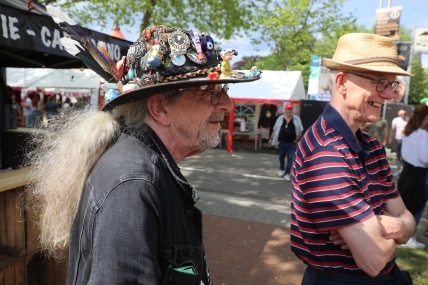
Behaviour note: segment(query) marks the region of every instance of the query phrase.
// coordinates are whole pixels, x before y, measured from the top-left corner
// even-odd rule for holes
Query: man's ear
[[[337,89],[342,96],[346,96],[347,86],[346,73],[342,72],[338,72],[335,77],[335,84]]]
[[[166,108],[165,107],[166,101],[164,100],[162,95],[153,95],[148,99],[147,108],[148,106],[148,111],[152,118],[157,122],[165,126],[167,126],[170,124],[169,115]]]

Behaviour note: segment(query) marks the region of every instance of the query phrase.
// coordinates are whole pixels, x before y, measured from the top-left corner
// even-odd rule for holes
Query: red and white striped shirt
[[[322,269],[349,274],[365,274],[357,265],[350,251],[341,249],[340,245],[334,245],[329,239],[329,231],[358,223],[372,216],[381,214],[385,209],[386,201],[398,197],[399,193],[395,186],[385,151],[381,143],[374,137],[359,130],[355,136],[338,112],[328,103],[323,113],[319,118],[306,132],[298,146],[293,164],[292,176],[291,227],[291,249],[298,257],[306,263]],[[391,258],[384,270],[389,271],[393,266],[395,258]]]

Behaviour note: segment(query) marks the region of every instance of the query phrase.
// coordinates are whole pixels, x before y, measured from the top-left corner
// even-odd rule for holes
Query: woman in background
[[[414,216],[415,221],[417,226],[420,220],[428,198],[428,122],[428,105],[418,105],[415,108],[405,128],[402,143],[401,153],[404,165],[398,181],[398,189],[407,208]],[[404,247],[418,248],[421,249],[425,248],[425,244],[418,242],[414,235]]]

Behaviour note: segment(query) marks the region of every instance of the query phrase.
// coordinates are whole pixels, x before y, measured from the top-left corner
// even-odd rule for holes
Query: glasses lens
[[[399,82],[398,81],[394,81],[391,83],[391,87],[394,92],[397,88],[399,84]]]
[[[211,96],[211,100],[213,105],[217,105],[219,102],[221,97],[222,85],[218,84],[214,85]]]
[[[389,84],[389,81],[385,79],[382,79],[378,81],[377,87],[377,91],[380,92],[385,91]]]
[[[224,92],[227,94],[228,89],[228,85],[226,84],[220,85],[222,84],[218,84],[214,86],[213,89],[211,97],[212,103],[213,105],[217,105],[219,102],[221,97],[221,93]]]

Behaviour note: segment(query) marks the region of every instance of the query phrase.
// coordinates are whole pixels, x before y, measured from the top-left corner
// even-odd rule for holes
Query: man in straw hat
[[[48,253],[58,258],[69,249],[67,284],[211,284],[202,239],[202,213],[195,205],[199,198],[197,189],[186,181],[177,164],[185,158],[215,147],[219,142],[220,123],[233,106],[227,92],[227,83],[240,83],[254,81],[260,77],[243,78],[243,74],[233,73],[227,78],[219,79],[220,48],[217,44],[210,54],[202,54],[196,45],[201,42],[192,31],[160,26],[147,29],[118,64],[118,70],[125,70],[119,78],[118,86],[124,91],[131,90],[112,99],[103,106],[102,111],[94,110],[73,111],[67,119],[57,124],[52,123],[41,139],[38,148],[30,156],[32,176],[30,192],[35,204],[40,206],[41,246]]]
[[[291,233],[291,249],[308,266],[303,278],[302,284],[330,285],[341,284],[409,284],[396,282],[397,278],[406,279],[410,275],[399,270],[395,263],[395,249],[397,244],[405,244],[415,231],[415,225],[412,215],[406,208],[395,185],[384,147],[376,138],[361,130],[365,122],[377,122],[380,118],[382,104],[393,97],[398,84],[395,80],[396,75],[411,75],[397,65],[397,56],[395,44],[390,38],[372,34],[352,33],[340,37],[333,59],[324,59],[324,65],[332,71],[334,77],[331,100],[322,114],[303,136],[298,146],[292,172]]]

